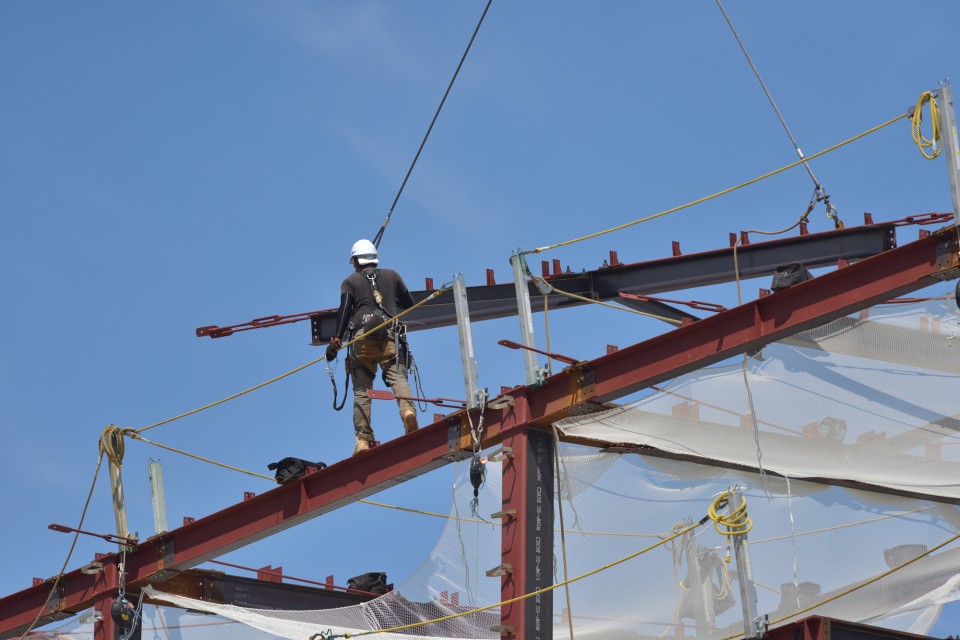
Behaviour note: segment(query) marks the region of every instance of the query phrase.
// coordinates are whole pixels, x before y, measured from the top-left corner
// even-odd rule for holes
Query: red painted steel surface
[[[501,602],[524,594],[526,551],[524,543],[526,539],[526,519],[520,516],[526,512],[528,497],[525,490],[528,451],[526,429],[517,429],[506,435],[502,441],[503,445],[512,447],[514,453],[512,458],[504,462],[502,471],[503,511],[514,510],[516,515],[502,520],[502,547],[501,561],[505,567],[508,563],[512,569],[512,573],[501,577]],[[501,636],[505,638],[516,638],[526,625],[524,600],[501,607],[501,625],[514,627],[512,631]]]

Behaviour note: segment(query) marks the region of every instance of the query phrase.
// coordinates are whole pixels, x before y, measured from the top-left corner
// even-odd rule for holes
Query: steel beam
[[[494,446],[516,429],[547,425],[562,417],[602,407],[603,403],[837,318],[876,303],[958,275],[957,230],[950,228],[909,244],[646,341],[553,374],[539,388],[519,387],[510,391],[512,406],[486,409],[484,447]],[[230,507],[175,530],[140,543],[127,557],[127,586],[132,589],[159,574],[186,569],[469,455],[469,432],[466,415],[460,411],[432,425]],[[117,554],[103,558],[105,574],[90,575],[77,570],[65,574],[54,614],[84,608],[118,585],[102,575],[116,575]],[[50,590],[49,581],[0,599],[0,637],[9,637],[12,631],[25,628],[45,603]]]
[[[565,291],[600,300],[617,300],[619,292],[652,294],[735,281],[732,247],[629,264],[616,264],[578,273],[561,273],[544,277],[550,284]],[[896,222],[887,222],[761,242],[740,246],[737,253],[742,278],[771,276],[778,265],[799,261],[809,269],[834,265],[840,260],[850,262],[863,259],[896,247]],[[467,287],[470,316],[473,322],[517,315],[516,289],[514,283]],[[409,330],[414,331],[457,324],[451,296],[440,296],[404,317]],[[336,308],[312,314],[312,344],[327,344],[335,328]],[[654,314],[682,320],[684,314],[666,313],[660,304],[634,302],[629,305]],[[548,303],[551,310],[586,304],[559,294],[549,295]],[[531,282],[528,286],[532,312],[543,312],[544,297]],[[432,291],[417,291],[412,293],[415,302],[426,298]],[[218,337],[216,327],[205,327],[203,335]]]

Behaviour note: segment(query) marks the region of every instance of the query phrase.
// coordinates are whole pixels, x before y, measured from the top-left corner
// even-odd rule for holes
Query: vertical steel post
[[[501,580],[501,598],[505,600],[540,590],[553,584],[554,560],[554,492],[553,439],[550,433],[524,427],[516,430],[503,438],[503,446],[512,448],[513,455],[503,465],[503,513],[514,514],[502,521],[502,566],[511,569]],[[553,640],[553,591],[503,606],[501,613],[501,635],[506,640]]]
[[[761,638],[760,620],[757,608],[757,597],[756,590],[753,580],[746,533],[732,536],[734,548],[740,597],[742,607],[745,639]],[[735,487],[731,491],[728,503],[729,513],[734,514],[743,504],[743,498],[739,488]],[[745,524],[739,527],[731,527],[731,531],[743,531],[747,528]]]
[[[116,525],[117,535],[124,538],[131,537],[126,514],[122,478],[120,467],[116,466],[111,459],[108,463],[113,505]],[[125,545],[122,543],[117,543],[122,551]]]
[[[941,101],[942,133],[950,183],[955,225],[960,226],[960,144],[958,144],[958,136],[955,110],[952,95],[952,90],[948,82],[943,82],[939,89]]]
[[[453,293],[458,329],[459,340],[467,404],[468,410],[479,409],[483,401],[478,386],[477,364],[474,355],[468,303],[466,287],[462,275],[458,274],[453,281]]]
[[[150,459],[148,463],[148,473],[150,482],[155,532],[158,535],[168,531],[168,526],[162,468],[162,464],[160,460]]]
[[[681,538],[685,549],[689,577],[686,594],[692,609],[692,615],[695,622],[695,637],[711,637],[715,635],[715,616],[713,588],[709,575],[705,577],[701,571],[698,550],[694,533],[690,531]],[[692,521],[687,521],[686,526],[693,525]]]
[[[518,250],[510,259],[514,274],[514,279],[518,308],[518,316],[520,321],[521,339],[522,346],[535,348],[532,314],[527,281],[525,273],[525,258]],[[522,349],[523,354],[527,385],[536,385],[543,381],[538,367],[535,353],[527,349]]]

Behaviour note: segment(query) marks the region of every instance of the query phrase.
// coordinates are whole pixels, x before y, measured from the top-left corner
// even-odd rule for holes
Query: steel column
[[[553,464],[554,442],[550,433],[534,429],[520,428],[503,435],[503,446],[512,448],[513,456],[503,464],[503,512],[516,514],[504,519],[502,529],[502,566],[511,570],[501,578],[501,596],[504,601],[553,585],[554,515],[554,468]],[[503,606],[501,614],[502,633],[504,638],[520,640],[550,640],[553,636],[553,591]]]
[[[958,144],[958,137],[954,103],[952,97],[952,89],[948,82],[944,82],[940,87],[942,123],[942,135],[951,192],[955,226],[960,227],[960,144]]]

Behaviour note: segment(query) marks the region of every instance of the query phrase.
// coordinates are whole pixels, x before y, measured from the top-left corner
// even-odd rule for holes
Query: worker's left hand
[[[332,342],[327,347],[325,356],[328,361],[331,361],[335,359],[339,350],[337,345]]]

